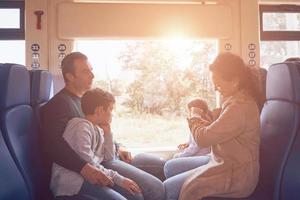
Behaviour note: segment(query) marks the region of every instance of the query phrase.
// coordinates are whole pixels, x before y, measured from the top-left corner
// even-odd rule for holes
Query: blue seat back
[[[43,70],[31,70],[30,73],[30,103],[33,108],[36,118],[36,119],[39,124],[40,118],[40,109],[53,95],[53,78],[51,73],[47,71]]]
[[[280,63],[272,65],[269,69],[267,77],[266,93],[267,99],[261,115],[261,128],[262,132],[261,141],[261,157],[260,162],[261,166],[260,179],[259,187],[260,185],[264,191],[271,195],[272,200],[281,199],[281,193],[282,189],[281,186],[284,174],[294,142],[296,142],[297,136],[299,130],[300,114],[299,101],[300,103],[300,76],[297,67],[294,63]],[[300,199],[299,195],[296,199]]]
[[[3,200],[11,200],[15,199],[30,200],[30,195],[27,186],[24,181],[22,175],[18,169],[7,147],[2,135],[2,133],[0,130],[0,158],[1,162],[0,167],[0,199]]]
[[[13,158],[19,170],[23,176],[32,200],[43,199],[43,194],[45,194],[45,187],[42,181],[43,169],[42,161],[39,144],[40,144],[37,132],[37,127],[34,118],[34,114],[31,106],[30,105],[30,80],[29,73],[25,67],[12,64],[4,64],[0,69],[0,79],[2,82],[0,86],[0,117],[1,115],[0,123],[4,139]]]
[[[299,157],[300,149],[300,137],[299,124],[297,128],[295,125],[294,129],[298,129],[294,140],[291,144],[290,147],[290,151],[288,152],[287,159],[282,176],[280,195],[280,199],[284,199],[295,200],[300,199],[300,171],[299,173],[300,165],[300,155]],[[299,94],[300,85],[299,78],[293,77],[295,79],[294,81],[297,86],[293,92],[294,97],[296,100],[297,106],[299,110],[300,105]],[[300,62],[291,62],[286,64],[291,66],[296,69],[290,73],[295,73],[295,76],[299,77],[300,75]],[[297,113],[296,119],[299,123],[299,113]]]

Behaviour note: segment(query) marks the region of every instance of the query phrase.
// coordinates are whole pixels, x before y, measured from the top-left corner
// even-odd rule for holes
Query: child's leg
[[[151,175],[150,174],[139,169],[122,161],[118,160],[114,160],[112,161],[104,162],[102,163],[104,167],[117,171],[120,174],[136,182],[141,189],[145,200],[163,200],[164,198],[164,187],[162,182],[157,178]]]
[[[126,199],[131,200],[144,200],[142,193],[138,193],[134,194],[134,195],[130,193],[130,192],[123,188],[117,185],[114,185],[112,189],[116,191],[126,198]]]
[[[164,172],[167,179],[175,175],[191,170],[206,164],[209,162],[210,158],[209,156],[196,156],[194,157],[183,157],[172,159],[166,162],[164,168]]]
[[[127,199],[120,194],[112,189],[108,187],[102,187],[98,185],[94,185],[89,183],[86,181],[85,180],[80,190],[79,195],[84,195],[93,197],[98,200],[125,200]]]
[[[131,165],[132,165],[154,176],[158,178],[162,181],[166,180],[165,179],[164,172],[164,167],[166,160],[157,156],[147,153],[142,153],[137,155],[136,155],[132,161]]]

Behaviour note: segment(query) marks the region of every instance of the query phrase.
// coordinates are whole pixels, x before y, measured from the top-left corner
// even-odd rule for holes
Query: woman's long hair
[[[238,78],[239,82],[239,90],[246,90],[251,97],[255,100],[260,110],[261,109],[265,100],[264,93],[262,89],[262,82],[260,75],[259,69],[256,67],[248,66],[243,62],[242,58],[234,54],[230,53],[220,53],[216,58],[210,66],[210,71],[220,74],[223,80],[230,81],[234,79],[234,78]]]

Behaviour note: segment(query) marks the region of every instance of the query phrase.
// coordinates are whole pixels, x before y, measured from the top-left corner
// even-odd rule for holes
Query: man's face
[[[77,90],[84,93],[85,92],[90,89],[91,89],[94,76],[93,71],[92,73],[92,68],[90,64],[87,60],[78,59],[74,61],[74,65],[75,69],[74,68],[74,73],[70,82]]]

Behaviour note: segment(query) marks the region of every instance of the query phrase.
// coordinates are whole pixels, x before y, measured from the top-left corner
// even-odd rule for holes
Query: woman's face
[[[229,81],[223,79],[221,75],[220,74],[216,72],[212,72],[212,80],[215,87],[215,90],[219,91],[223,97],[227,97],[232,95],[236,92],[238,91],[238,79],[234,79]]]

